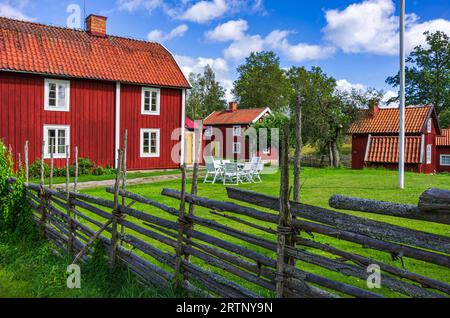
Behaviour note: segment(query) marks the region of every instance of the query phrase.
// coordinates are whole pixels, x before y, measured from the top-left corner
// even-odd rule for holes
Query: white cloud
[[[189,29],[187,25],[183,24],[175,28],[168,33],[165,33],[161,30],[154,30],[150,32],[147,36],[148,40],[151,41],[160,42],[164,42],[178,37],[182,37],[188,30]]]
[[[223,86],[226,91],[226,98],[231,101],[232,97],[231,90],[233,86],[233,81],[229,71],[229,67],[226,61],[222,58],[214,58],[198,57],[196,58],[187,56],[177,55],[174,57],[177,61],[186,77],[188,77],[190,73],[203,73],[205,66],[209,65],[214,71],[216,75],[216,80]]]
[[[118,9],[124,11],[133,12],[141,9],[145,9],[146,10],[150,13],[157,8],[162,6],[163,4],[163,0],[117,0],[116,3],[118,7]]]
[[[233,42],[229,47],[224,50],[224,54],[225,58],[239,61],[246,57],[252,52],[257,52],[265,50],[275,50],[282,53],[285,56],[291,61],[298,62],[309,60],[316,60],[326,58],[334,54],[335,50],[333,47],[323,47],[319,45],[312,45],[305,43],[291,44],[287,38],[287,37],[294,32],[285,30],[274,30],[264,38],[260,35],[253,35],[241,34],[238,39]]]
[[[336,80],[337,88],[337,89],[346,92],[350,92],[354,89],[359,90],[365,90],[367,87],[365,85],[357,83],[355,84],[351,83],[347,80],[346,79]]]
[[[370,53],[382,55],[393,55],[398,54],[399,38],[399,17],[395,15],[395,3],[391,0],[365,0],[365,1],[349,5],[345,10],[330,10],[326,11],[327,26],[323,30],[326,40],[347,53]],[[442,19],[432,20],[421,23],[419,23],[419,17],[414,14],[407,14],[405,41],[406,43],[406,49],[409,53],[416,45],[425,43],[425,38],[422,33],[427,30],[433,31],[440,30],[450,34],[450,21]]]
[[[34,20],[34,19],[25,14],[24,11],[28,3],[28,1],[22,0],[20,1],[3,1],[0,5],[0,16],[17,19],[30,21]]]
[[[390,90],[386,92],[385,93],[380,103],[386,107],[399,107],[399,102],[393,102],[389,104],[388,103],[389,100],[393,98],[397,98],[399,96],[398,92],[397,92]]]
[[[193,22],[202,23],[208,22],[215,19],[220,17],[226,13],[228,9],[227,3],[223,0],[213,0],[211,1],[200,1],[195,4],[189,8],[181,15],[181,19]]]
[[[246,20],[241,19],[237,20],[231,20],[225,23],[218,25],[215,29],[208,31],[205,35],[207,39],[215,41],[219,41],[224,42],[234,40],[240,40],[245,37],[245,33],[248,29],[248,24]]]

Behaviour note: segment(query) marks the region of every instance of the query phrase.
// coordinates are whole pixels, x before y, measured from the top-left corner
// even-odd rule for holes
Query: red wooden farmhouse
[[[130,170],[173,168],[179,166],[179,158],[173,161],[172,152],[175,145],[183,152],[184,142],[172,137],[172,132],[177,129],[184,130],[185,99],[186,91],[190,85],[171,54],[160,44],[112,36],[106,33],[106,17],[91,15],[86,19],[86,31],[70,29],[8,19],[0,17],[0,136],[6,145],[11,144],[15,156],[22,153],[25,141],[29,140],[30,162],[40,159],[42,140],[46,142],[45,157],[50,158],[50,143],[54,141],[55,165],[63,165],[67,145],[71,153],[77,145],[80,157],[88,157],[97,165],[114,166],[124,130],[128,130],[127,164]]]
[[[251,150],[250,143],[246,137],[245,131],[253,124],[271,114],[271,110],[268,108],[244,109],[238,109],[238,104],[235,102],[230,102],[227,110],[213,112],[204,121],[206,144],[205,154],[217,157],[238,160],[248,160],[255,156],[261,157],[263,161],[274,161],[278,160],[278,149],[272,149],[269,144],[264,150]]]
[[[430,173],[446,171],[450,171],[450,129],[440,129],[436,113],[433,106],[410,106],[405,109],[405,170],[423,173]],[[380,108],[376,105],[373,110],[369,110],[360,120],[351,125],[349,132],[352,136],[352,169],[361,169],[365,167],[384,167],[390,169],[397,169],[398,165],[399,121],[399,108]]]

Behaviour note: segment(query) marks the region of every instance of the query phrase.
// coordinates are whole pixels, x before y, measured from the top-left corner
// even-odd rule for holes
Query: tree
[[[222,110],[226,108],[225,92],[224,88],[216,81],[213,69],[208,64],[204,69],[203,74],[197,74],[191,73],[188,80],[191,82],[192,88],[188,95],[187,106],[187,115],[194,120],[201,120],[207,117],[208,115],[217,110]]]
[[[427,46],[419,45],[411,52],[407,59],[408,66],[406,69],[406,100],[407,104],[414,105],[430,104],[434,105],[438,116],[442,113],[450,111],[450,45],[449,36],[442,32],[438,31],[434,33],[425,32]],[[386,82],[395,87],[399,87],[399,73],[395,76],[389,77]]]
[[[290,87],[284,71],[280,67],[280,59],[274,52],[261,52],[257,53],[253,52],[246,60],[244,64],[237,68],[238,78],[234,83],[233,94],[238,100],[242,108],[252,108],[269,107],[274,111],[281,111],[287,108],[289,103],[290,91]]]

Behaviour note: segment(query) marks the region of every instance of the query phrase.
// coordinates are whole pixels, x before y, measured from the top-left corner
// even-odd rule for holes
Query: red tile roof
[[[227,111],[217,111],[208,116],[205,120],[204,125],[216,125],[249,124],[254,121],[265,112],[270,110],[267,108],[256,108],[254,109],[239,109],[233,112]]]
[[[191,87],[171,54],[161,44],[112,36],[100,37],[90,35],[83,31],[9,19],[0,17],[0,70],[27,72],[70,77],[85,78],[148,85],[187,88]]]
[[[380,108],[377,114],[372,117],[366,116],[360,120],[352,124],[348,132],[349,134],[394,133],[399,133],[399,108]],[[425,126],[426,121],[433,108],[432,106],[410,106],[405,108],[405,133],[421,133]]]
[[[395,136],[372,136],[370,139],[370,143],[366,160],[367,162],[380,163],[398,163],[398,145],[399,137]],[[405,139],[405,163],[420,163],[421,159],[421,136],[407,136]]]
[[[436,137],[436,145],[439,146],[450,146],[450,128],[446,128],[448,129],[441,129],[441,135]]]

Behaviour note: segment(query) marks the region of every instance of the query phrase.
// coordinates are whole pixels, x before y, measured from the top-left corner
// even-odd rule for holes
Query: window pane
[[[144,153],[148,154],[150,150],[149,144],[150,142],[149,134],[148,132],[144,132],[143,135],[143,153]]]
[[[61,154],[65,154],[66,152],[66,140],[65,135],[66,137],[66,131],[64,130],[58,130],[58,153]]]
[[[152,92],[152,111],[155,112],[157,111],[157,94],[156,92]]]
[[[58,87],[58,106],[66,106],[66,85],[64,84],[59,84]]]

